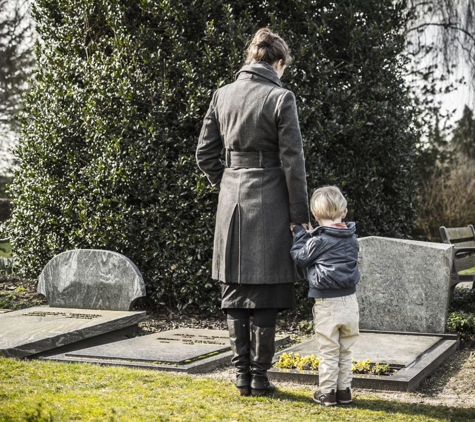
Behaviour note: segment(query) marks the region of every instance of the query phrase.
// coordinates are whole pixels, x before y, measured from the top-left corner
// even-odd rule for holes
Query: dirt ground
[[[459,350],[452,355],[450,359],[424,380],[415,392],[396,392],[358,389],[354,389],[355,398],[360,394],[370,394],[382,398],[413,403],[421,403],[429,405],[442,405],[453,407],[475,408],[475,339],[462,341]],[[161,314],[149,313],[146,321],[140,324],[140,334],[144,335],[154,332],[177,328],[195,328],[226,329],[225,320],[222,315],[218,315],[214,318],[202,318],[195,315],[162,312]],[[19,309],[47,304],[44,297],[36,293],[35,283],[20,278],[0,276],[0,309]],[[279,321],[278,329],[280,333],[288,335],[294,340],[303,335],[299,328],[299,324],[283,319]],[[233,376],[233,371],[231,367],[223,367],[213,372],[210,376],[228,379],[232,382]],[[296,384],[286,383],[290,387]]]

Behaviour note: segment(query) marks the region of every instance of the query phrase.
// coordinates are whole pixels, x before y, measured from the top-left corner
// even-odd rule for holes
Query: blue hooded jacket
[[[307,276],[310,288],[308,296],[314,298],[324,298],[346,296],[356,292],[356,286],[360,280],[360,275],[358,267],[358,260],[359,244],[356,234],[356,226],[354,222],[349,222],[346,227],[341,228],[324,226],[317,227],[309,234],[300,224],[294,227],[294,243],[291,249],[291,254],[294,261],[299,267],[309,268]]]

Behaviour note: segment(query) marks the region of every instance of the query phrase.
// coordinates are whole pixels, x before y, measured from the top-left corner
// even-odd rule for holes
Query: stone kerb
[[[64,252],[56,256],[48,262],[40,275],[37,291],[46,296],[49,306],[53,307],[126,311],[131,309],[135,300],[146,295],[145,286],[141,273],[129,259],[119,253],[103,250],[79,249]]]
[[[425,333],[445,333],[450,293],[450,273],[452,262],[452,245],[378,237],[360,238],[360,251],[359,266],[361,273],[361,282],[358,287],[358,300],[360,308],[360,328],[368,330]]]

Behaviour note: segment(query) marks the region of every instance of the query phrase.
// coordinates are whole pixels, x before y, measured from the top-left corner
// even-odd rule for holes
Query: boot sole
[[[324,395],[313,395],[313,397],[312,398],[314,402],[320,405],[327,406],[336,406],[337,404],[337,400],[333,401],[324,401],[319,398]]]
[[[250,396],[251,394],[251,389],[248,387],[237,387],[238,390],[240,394],[240,396]]]
[[[329,406],[333,406],[337,405],[337,402],[324,402],[317,399],[313,398],[313,401],[318,404],[321,405],[329,407]]]

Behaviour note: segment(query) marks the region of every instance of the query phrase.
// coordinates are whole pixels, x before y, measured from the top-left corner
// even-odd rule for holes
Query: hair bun
[[[286,43],[278,34],[274,33],[269,28],[262,28],[256,32],[247,49],[247,56],[245,64],[249,64],[254,61],[257,62],[265,62],[271,65],[277,61],[282,60],[284,65],[288,65],[292,62],[292,58],[290,55],[290,51]]]

